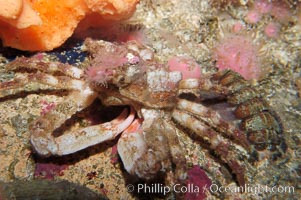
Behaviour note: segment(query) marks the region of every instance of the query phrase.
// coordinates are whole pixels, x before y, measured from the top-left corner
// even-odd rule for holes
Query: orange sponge
[[[9,1],[5,0],[0,0],[0,37],[3,41],[3,45],[23,50],[36,51],[51,50],[63,44],[73,33],[79,22],[86,18],[91,18],[92,15],[96,19],[98,24],[105,23],[109,21],[113,21],[125,19],[129,17],[134,13],[136,5],[140,0],[66,0],[62,1],[52,0],[13,0]],[[90,25],[84,24],[88,27]]]

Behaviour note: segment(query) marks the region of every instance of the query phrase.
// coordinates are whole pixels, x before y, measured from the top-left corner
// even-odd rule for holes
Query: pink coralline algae
[[[41,101],[42,107],[41,115],[44,115],[50,111],[56,107],[54,106],[56,106],[54,102],[50,102],[50,103],[46,101],[43,100]]]
[[[219,70],[230,69],[241,74],[244,78],[248,80],[253,79],[258,79],[260,75],[260,65],[257,46],[252,42],[251,38],[245,36],[233,34],[230,34],[221,40],[215,48],[213,52],[213,57],[216,61],[216,66]]]
[[[34,175],[37,178],[41,178],[50,180],[54,179],[55,176],[62,176],[63,174],[63,170],[67,169],[69,167],[66,165],[60,165],[52,163],[37,163],[35,168]]]
[[[198,78],[201,76],[201,72],[200,67],[192,58],[181,56],[175,56],[177,57],[172,57],[168,62],[169,70],[172,71],[178,71],[182,72],[183,79],[194,78]]]
[[[193,185],[199,188],[199,193],[193,192],[189,192],[185,194],[185,199],[190,200],[204,200],[206,197],[206,191],[209,191],[209,189],[212,183],[211,181],[206,174],[204,170],[199,167],[201,166],[195,165],[189,170],[187,175],[188,175],[187,183],[188,187],[189,185]]]

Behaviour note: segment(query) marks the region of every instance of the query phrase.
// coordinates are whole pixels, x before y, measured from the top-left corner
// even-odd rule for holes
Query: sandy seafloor
[[[294,192],[268,192],[259,194],[251,193],[206,193],[207,199],[300,199],[301,179],[301,102],[300,98],[301,86],[301,18],[300,14],[301,9],[294,5],[298,1],[284,1],[293,7],[289,8],[290,18],[287,22],[281,22],[281,31],[276,39],[267,38],[263,32],[264,26],[270,21],[278,22],[276,18],[266,15],[255,25],[247,24],[244,19],[247,12],[251,9],[250,2],[242,0],[234,5],[224,7],[221,3],[210,4],[205,0],[144,0],[138,5],[136,13],[129,23],[143,25],[144,42],[155,50],[157,58],[162,62],[166,62],[171,56],[180,55],[190,56],[196,60],[201,67],[203,73],[215,71],[212,56],[212,49],[235,23],[242,22],[245,26],[245,36],[250,37],[259,42],[262,53],[261,65],[263,73],[259,80],[254,85],[280,117],[283,125],[284,135],[288,148],[285,155],[275,162],[264,160],[257,164],[256,173],[245,172],[252,175],[250,185],[256,185],[279,186],[283,187],[290,186],[294,187]],[[2,98],[0,103],[0,179],[2,186],[19,181],[32,181],[34,177],[49,178],[53,181],[65,180],[85,187],[97,193],[105,195],[110,199],[133,199],[146,198],[143,196],[129,193],[126,189],[128,176],[124,170],[120,161],[112,162],[112,148],[117,141],[108,142],[67,157],[42,159],[32,154],[29,141],[29,123],[38,117],[42,110],[43,102],[53,102],[58,103],[64,101],[64,96],[46,93],[33,93],[13,98]],[[210,179],[225,187],[236,184],[235,178],[218,162],[209,155],[209,151],[205,149],[190,137],[184,135],[179,137],[185,146],[187,162],[189,166],[198,165],[205,171]],[[1,59],[1,71],[7,61],[5,57],[24,54],[24,53],[11,50],[3,49]],[[9,80],[14,74],[1,72],[0,77],[1,81]],[[39,162],[39,167],[48,165],[50,171],[34,171]],[[149,198],[174,198],[174,194],[170,194],[165,197],[156,195],[149,196]],[[65,50],[57,50],[63,54]],[[32,191],[36,188],[32,186]]]

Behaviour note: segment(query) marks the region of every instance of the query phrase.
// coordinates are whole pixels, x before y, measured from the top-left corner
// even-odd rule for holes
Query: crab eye
[[[126,84],[125,81],[125,77],[121,76],[119,76],[117,80],[119,86],[120,85],[125,85]]]

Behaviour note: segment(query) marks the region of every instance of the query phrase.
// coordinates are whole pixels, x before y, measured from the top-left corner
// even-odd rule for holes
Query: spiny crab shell
[[[91,55],[91,67],[107,73],[104,81],[96,81],[87,77],[88,72],[67,64],[56,62],[51,63],[34,58],[18,58],[14,61],[6,65],[6,70],[15,72],[15,79],[0,84],[0,98],[12,96],[21,91],[23,87],[35,82],[56,88],[70,91],[65,101],[34,121],[30,126],[31,134],[30,140],[34,150],[41,156],[62,155],[67,155],[96,144],[113,139],[122,133],[118,143],[118,151],[125,168],[129,173],[148,180],[154,178],[160,172],[172,169],[177,180],[183,182],[186,177],[186,165],[185,152],[177,135],[192,132],[208,145],[222,163],[226,164],[236,176],[236,181],[241,185],[245,184],[248,179],[246,174],[258,160],[265,159],[276,160],[286,152],[286,145],[282,132],[282,127],[279,119],[260,95],[251,85],[238,74],[229,70],[203,75],[198,79],[187,79],[183,80],[180,71],[169,71],[167,67],[156,62],[152,51],[148,47],[132,42],[120,45],[88,39],[85,43],[86,49]],[[90,126],[56,136],[52,134],[73,114],[89,106],[97,98],[101,99],[102,105],[109,106],[124,106],[123,112],[115,119],[107,123]],[[111,54],[116,59],[121,59],[121,62],[99,60],[99,56]],[[64,115],[60,111],[64,107],[68,107],[68,113]],[[99,67],[97,64],[107,64]],[[133,63],[133,57],[137,58]]]

